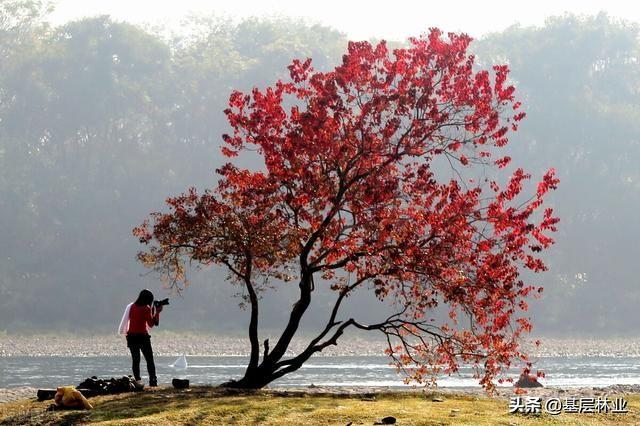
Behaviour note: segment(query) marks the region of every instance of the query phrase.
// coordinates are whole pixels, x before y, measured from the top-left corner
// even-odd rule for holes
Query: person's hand
[[[163,310],[163,305],[160,305],[156,307],[156,312],[159,313]]]

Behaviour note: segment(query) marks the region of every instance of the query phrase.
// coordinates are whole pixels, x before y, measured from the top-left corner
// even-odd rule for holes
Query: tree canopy
[[[250,92],[253,86],[265,87],[287,74],[286,66],[295,58],[313,57],[315,69],[325,71],[338,64],[347,42],[343,35],[329,28],[284,19],[235,22],[212,18],[184,22],[185,33],[169,35],[103,17],[89,18],[57,27],[47,24],[48,6],[42,2],[17,0],[0,2],[0,294],[0,329],[49,328],[113,328],[115,307],[127,304],[141,286],[161,291],[155,277],[136,264],[137,242],[129,232],[149,210],[160,209],[164,197],[195,185],[200,191],[213,185],[215,169],[223,164],[220,135],[229,131],[223,112],[232,88]],[[489,69],[495,63],[507,63],[528,115],[503,151],[539,177],[549,165],[556,168],[563,185],[547,199],[562,219],[555,246],[542,256],[551,270],[536,279],[545,289],[541,303],[533,303],[530,311],[538,333],[636,333],[632,318],[640,301],[634,262],[640,223],[636,218],[640,203],[637,166],[638,148],[638,25],[601,16],[586,17],[559,16],[538,27],[513,27],[473,42],[470,47],[480,67]],[[173,302],[182,308],[165,311],[165,327],[234,332],[245,328],[244,315],[228,298],[240,290],[210,284],[225,277],[215,269],[189,275],[193,284],[188,295]],[[277,328],[289,318],[273,307],[296,301],[296,286],[271,293],[263,301],[264,326]],[[374,311],[377,301],[354,297],[363,315]],[[260,170],[258,160],[239,156],[242,166]],[[308,311],[310,324],[322,320],[322,312]],[[334,294],[317,295],[327,305]]]
[[[255,150],[264,162],[264,170],[254,171],[228,162],[217,171],[222,177],[215,188],[199,196],[195,189],[167,201],[171,212],[158,214],[133,232],[151,248],[138,255],[142,262],[164,274],[171,284],[185,280],[185,262],[226,266],[231,278],[246,287],[250,308],[249,336],[252,354],[245,376],[233,386],[260,387],[298,368],[313,354],[335,344],[348,327],[383,332],[388,342],[387,354],[414,379],[422,381],[430,370],[454,372],[462,362],[474,365],[481,383],[491,390],[495,377],[517,357],[525,357],[518,351],[520,333],[530,329],[525,298],[538,288],[519,279],[520,267],[536,272],[547,269],[537,254],[553,242],[549,235],[558,221],[549,207],[536,219],[534,213],[541,208],[545,194],[559,183],[550,169],[530,197],[522,193],[523,185],[531,176],[518,167],[503,186],[499,180],[463,178],[461,169],[504,169],[512,159],[498,154],[524,115],[509,83],[507,66],[493,66],[493,76],[486,70],[474,71],[474,57],[467,54],[470,37],[432,30],[428,35],[410,40],[409,47],[389,50],[383,41],[374,46],[367,42],[350,43],[341,64],[329,72],[315,72],[310,59],[292,61],[289,78],[263,90],[253,89],[250,94],[233,91],[226,114],[233,132],[224,136],[223,155],[234,158],[245,150]],[[260,362],[258,290],[296,280],[300,293],[280,337],[270,352],[267,339]],[[330,287],[337,294],[326,325],[299,355],[284,357],[319,284]],[[394,303],[394,313],[373,324],[363,324],[357,314],[341,308],[342,299],[367,288],[382,301]],[[448,319],[439,323],[434,313],[438,304],[448,307]],[[447,162],[455,178],[433,166]]]

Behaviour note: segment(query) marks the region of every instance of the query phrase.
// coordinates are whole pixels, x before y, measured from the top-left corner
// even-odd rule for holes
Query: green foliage
[[[562,218],[557,246],[549,260],[552,273],[547,275],[545,301],[536,308],[542,326],[548,331],[596,333],[623,332],[630,329],[625,319],[631,317],[640,299],[633,262],[640,230],[636,214],[640,206],[640,170],[636,164],[640,154],[640,58],[640,26],[601,15],[587,17],[564,16],[549,19],[543,28],[513,27],[479,41],[476,47],[479,57],[489,61],[504,57],[508,60],[519,91],[524,94],[528,116],[512,146],[515,156],[526,155],[533,168],[556,166],[562,183],[560,190],[553,196],[557,214]]]
[[[230,21],[213,17],[192,19],[184,23],[185,32],[168,36],[105,17],[89,18],[52,28],[46,21],[51,6],[42,1],[6,0],[0,3],[0,321],[2,328],[68,326],[79,323],[113,328],[122,307],[144,286],[158,289],[153,276],[142,277],[134,256],[139,247],[129,231],[167,195],[194,184],[201,189],[213,186],[214,168],[222,163],[219,155],[220,135],[226,131],[223,113],[231,88],[246,89],[273,83],[294,57],[313,57],[315,67],[323,69],[338,63],[347,40],[333,29],[288,19]],[[640,223],[636,213],[640,208],[640,171],[636,163],[640,155],[640,80],[638,26],[599,15],[593,17],[557,16],[538,28],[513,27],[474,43],[481,65],[508,61],[529,115],[511,146],[516,158],[528,158],[527,170],[555,165],[563,182],[553,202],[562,220],[557,245],[548,261],[552,271],[546,275],[544,303],[533,303],[534,321],[543,332],[633,330],[634,323],[626,320],[635,314],[640,298],[634,269]],[[221,330],[234,324],[243,331],[243,323],[227,319],[241,317],[223,286],[208,285],[222,280],[215,270],[192,276],[204,285],[193,285],[184,302],[188,309],[166,311],[167,324]],[[284,291],[266,302],[267,323],[283,320],[275,306],[288,300]]]
[[[104,16],[85,19],[54,28],[46,24],[46,8],[37,2],[19,1],[2,4],[0,43],[3,56],[0,85],[0,226],[3,243],[0,252],[0,322],[11,327],[69,327],[90,318],[88,326],[110,326],[113,316],[142,286],[156,287],[152,277],[139,279],[141,271],[135,262],[136,242],[129,232],[145,213],[167,194],[191,185],[209,186],[214,174],[210,163],[217,161],[227,99],[232,87],[271,83],[295,56],[314,55],[320,64],[334,63],[345,42],[340,34],[330,29],[287,20],[261,21],[253,20],[235,24],[212,18],[185,24],[193,29],[186,35],[167,37]],[[227,304],[230,294],[219,296],[217,290],[202,290],[209,293],[184,321],[202,321],[217,298]],[[215,313],[223,318],[231,310],[222,306]]]

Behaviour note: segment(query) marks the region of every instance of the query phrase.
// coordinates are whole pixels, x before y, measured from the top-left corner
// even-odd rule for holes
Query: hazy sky
[[[59,0],[52,21],[59,23],[72,19],[99,14],[108,14],[117,19],[138,23],[161,23],[173,26],[183,17],[191,13],[200,14],[216,13],[228,16],[241,17],[272,15],[283,15],[306,18],[313,22],[326,24],[345,32],[352,39],[375,37],[391,39],[403,39],[410,35],[416,35],[433,26],[437,26],[446,31],[463,31],[477,37],[488,32],[501,30],[515,23],[526,25],[541,25],[546,17],[571,12],[579,14],[595,14],[604,10],[612,16],[640,22],[640,2],[636,0],[567,0],[507,1],[502,0],[462,1],[417,1],[407,0],[365,1],[331,0],[314,1],[294,0],[271,1],[265,0],[190,0],[170,1],[146,0]]]

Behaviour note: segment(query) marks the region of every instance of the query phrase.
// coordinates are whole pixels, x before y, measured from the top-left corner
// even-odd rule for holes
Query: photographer
[[[132,358],[132,366],[134,377],[136,381],[141,381],[140,370],[140,351],[145,359],[149,376],[149,386],[153,387],[157,386],[157,380],[149,329],[159,324],[159,315],[163,308],[163,304],[167,304],[168,300],[154,303],[154,296],[150,290],[144,289],[140,293],[136,301],[128,305],[123,316],[120,326],[120,334],[126,334],[127,345],[130,350]]]

